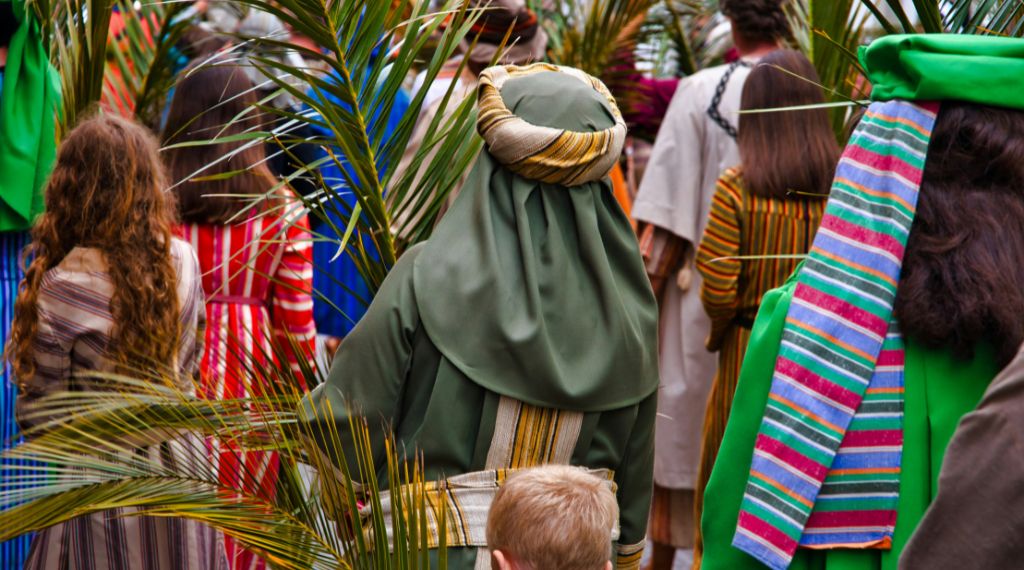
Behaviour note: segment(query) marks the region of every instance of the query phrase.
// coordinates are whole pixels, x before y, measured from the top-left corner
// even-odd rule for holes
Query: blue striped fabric
[[[890,549],[897,515],[902,439],[904,345],[891,317],[904,253],[913,220],[930,138],[938,107],[934,104],[892,101],[872,103],[855,131],[839,163],[825,213],[806,262],[800,273],[782,336],[768,402],[757,438],[733,544],[775,570],[786,570],[798,547]]]
[[[22,276],[19,261],[19,253],[29,242],[28,234],[23,232],[0,232],[0,337],[5,345],[9,334],[17,288]],[[9,367],[5,365],[2,372],[2,385],[0,385],[0,441],[5,449],[14,442],[17,435],[17,427],[14,415],[14,406],[16,391]],[[27,535],[0,544],[0,569],[17,569],[22,568],[28,553],[31,537]],[[17,474],[19,471],[7,471],[5,466],[4,477]]]

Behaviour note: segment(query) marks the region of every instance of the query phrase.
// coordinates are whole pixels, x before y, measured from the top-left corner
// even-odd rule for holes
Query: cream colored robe
[[[700,301],[701,276],[692,268],[692,254],[704,230],[717,178],[724,169],[740,164],[736,141],[709,117],[708,110],[716,89],[729,66],[720,66],[701,71],[681,81],[658,134],[632,213],[636,220],[653,224],[691,243],[690,268],[692,280],[684,293],[672,279],[665,286],[660,323],[660,359],[661,385],[656,433],[655,483],[669,489],[692,489],[695,485],[700,454],[702,426],[706,403],[717,364],[714,354],[707,351],[704,344],[710,324]],[[731,76],[719,107],[721,115],[734,127],[738,126],[742,85],[749,72],[749,67],[739,66]]]

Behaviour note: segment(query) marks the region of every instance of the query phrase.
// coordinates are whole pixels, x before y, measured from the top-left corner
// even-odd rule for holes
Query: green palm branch
[[[301,105],[302,111],[263,104],[258,108],[278,125],[274,128],[234,135],[231,140],[257,144],[274,141],[283,153],[291,153],[296,145],[316,145],[328,150],[322,158],[302,168],[282,184],[303,176],[314,180],[319,190],[304,199],[306,212],[328,230],[313,236],[315,240],[332,240],[340,255],[349,255],[374,293],[405,247],[428,237],[448,195],[483,144],[475,133],[472,99],[458,100],[450,89],[445,100],[450,120],[433,120],[425,136],[426,142],[413,158],[411,172],[396,174],[393,167],[401,161],[422,109],[427,87],[454,53],[480,12],[467,9],[460,0],[448,0],[437,13],[428,11],[428,3],[403,0],[395,4],[370,0],[341,0],[329,3],[311,0],[241,0],[240,4],[275,15],[296,33],[313,40],[322,50],[310,49],[281,38],[248,38],[249,47],[294,51],[306,61],[305,67],[256,55],[250,60],[278,91],[263,101],[285,92]],[[397,126],[385,135],[395,102],[407,76],[415,69],[425,69],[425,87],[411,96],[408,108],[398,117]],[[319,170],[326,166],[335,166],[339,179],[325,180]],[[311,138],[294,135],[300,125],[310,126],[318,134]],[[215,145],[229,141],[224,137],[186,144]],[[421,60],[426,46],[437,43],[429,61]],[[419,216],[402,217],[405,211],[419,211]],[[352,196],[351,207],[343,198]],[[251,198],[262,200],[267,194]]]
[[[121,516],[175,517],[201,522],[233,538],[277,569],[430,569],[431,551],[427,523],[429,493],[419,460],[405,461],[390,437],[383,457],[372,456],[368,421],[354,418],[349,426],[313,431],[312,422],[299,420],[301,392],[287,365],[254,365],[246,374],[252,384],[276,387],[268,394],[248,399],[207,401],[177,388],[172,376],[140,372],[136,377],[102,376],[111,391],[56,393],[47,398],[25,416],[43,423],[26,433],[26,441],[0,455],[0,471],[9,471],[4,465],[11,460],[33,461],[38,467],[5,473],[0,486],[0,541],[62,523],[82,515],[122,508]],[[276,452],[281,464],[275,490],[269,493],[245,471],[245,461],[216,463],[210,455],[210,448],[226,453]],[[175,457],[193,457],[195,461],[179,461],[171,466],[135,449],[174,444]],[[399,490],[392,494],[392,518],[382,517],[380,466]],[[446,515],[442,501],[438,513],[440,547],[434,550],[443,569]],[[318,371],[305,368],[306,378],[314,378]],[[353,456],[344,456],[345,440]],[[317,444],[333,451],[333,460]]]
[[[917,32],[936,33],[990,34],[1020,37],[1024,31],[1024,4],[1015,0],[913,0],[909,12],[899,0],[861,0],[874,16],[879,26],[888,34]]]
[[[173,80],[176,65],[171,53],[188,23],[177,18],[187,5],[179,2],[132,2],[125,0],[28,0],[28,4],[40,22],[51,59],[61,78],[63,107],[59,127],[61,133],[69,130],[83,113],[88,113],[102,101],[109,103],[111,109],[127,114],[134,114],[144,123],[155,126]],[[116,10],[122,24],[112,37],[110,26]]]
[[[548,31],[553,39],[550,43],[549,58],[553,63],[579,68],[597,77],[603,77],[610,66],[616,63],[616,56],[632,51],[643,36],[648,13],[661,0],[553,0],[552,9],[547,11]]]

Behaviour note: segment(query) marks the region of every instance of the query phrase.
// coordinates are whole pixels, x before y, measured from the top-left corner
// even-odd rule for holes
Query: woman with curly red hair
[[[61,392],[109,390],[109,384],[99,374],[158,369],[176,382],[180,390],[190,394],[202,352],[205,317],[198,262],[190,246],[172,236],[174,208],[164,195],[165,179],[155,139],[139,125],[120,118],[102,115],[79,124],[64,140],[45,193],[46,210],[34,225],[27,258],[32,260],[21,284],[7,354],[19,386],[18,420],[30,440],[35,429],[59,419],[46,409],[45,397]],[[82,516],[42,531],[34,538],[26,569],[74,568],[141,568],[167,570],[220,568],[217,533],[198,523],[181,519],[133,516],[129,508]],[[203,459],[190,452],[202,444],[174,440],[135,452],[171,470],[193,467]]]

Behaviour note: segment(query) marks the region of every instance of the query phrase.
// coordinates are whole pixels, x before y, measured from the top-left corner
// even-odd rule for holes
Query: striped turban
[[[626,134],[626,125],[612,95],[601,81],[577,69],[542,63],[538,63],[526,67],[510,66],[491,67],[482,73],[478,89],[478,110],[477,129],[486,143],[488,151],[504,166],[524,178],[568,186],[574,186],[599,180],[607,175],[621,154]],[[506,106],[500,91],[508,80],[544,72],[558,72],[577,79],[595,90],[606,100],[615,122],[610,128],[592,132],[577,132],[532,124],[517,116]]]

